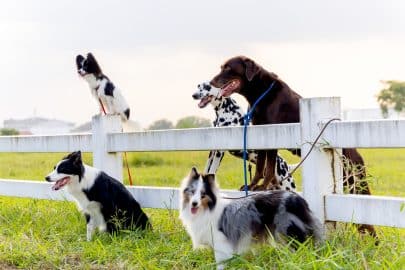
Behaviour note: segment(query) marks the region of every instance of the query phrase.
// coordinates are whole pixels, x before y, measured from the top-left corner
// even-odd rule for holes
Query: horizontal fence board
[[[326,219],[331,221],[348,222],[405,228],[405,210],[401,211],[402,204],[405,204],[405,198],[376,196],[354,195],[339,195],[333,194],[325,196]],[[2,179],[0,182],[0,196],[6,196],[30,198],[54,200],[67,200],[71,202],[72,198],[66,191],[54,191],[51,189],[52,183],[24,180],[16,180]],[[139,186],[127,186],[128,189],[143,207],[148,208],[171,209],[178,209],[179,205],[179,188]],[[244,197],[244,192],[233,190],[221,190],[222,194],[233,198]]]
[[[70,134],[68,135],[37,136],[0,136],[0,152],[66,152],[70,152],[80,150],[84,152],[92,152],[92,134]]]
[[[351,121],[333,122],[327,127],[323,136],[326,142],[328,142],[332,148],[405,148],[405,120],[372,120],[368,121]]]
[[[107,151],[112,152],[137,151],[176,151],[220,149],[225,150],[234,150],[243,148],[243,127],[221,127],[217,128],[206,128],[150,131],[127,133],[114,133],[108,135],[108,140]],[[247,145],[248,149],[271,149],[294,148],[299,148],[300,128],[300,123],[293,123],[289,124],[268,125],[254,126],[248,127]]]
[[[342,195],[333,194],[329,195],[326,195],[325,199],[326,219],[332,221],[347,222],[351,222],[355,223],[405,228],[405,198],[397,197],[372,196],[362,195]]]
[[[177,151],[223,149],[224,150],[241,149],[243,145],[243,127],[223,127],[219,128],[208,128],[173,130],[150,131],[127,133],[113,133],[108,135],[107,151],[112,152],[139,151]],[[323,138],[332,148],[347,148],[351,147],[362,148],[392,148],[405,147],[405,125],[405,120],[374,120],[372,121],[347,121],[331,123],[325,131]],[[0,152],[68,152],[79,150],[86,152],[92,152],[92,134],[68,134],[66,135],[38,136],[0,136]],[[252,126],[248,128],[248,149],[269,149],[300,148],[300,123],[286,124]]]
[[[29,198],[55,200],[66,200],[71,201],[74,199],[65,190],[56,191],[51,190],[53,183],[25,180],[20,180],[0,179],[0,196],[7,196]],[[179,188],[161,187],[139,186],[125,186],[141,205],[143,207],[148,208],[171,209],[179,209]],[[227,190],[223,190],[220,192],[227,196],[235,198],[239,197],[243,197],[245,193],[240,191]]]
[[[0,196],[8,196],[28,198],[42,199],[57,200],[71,200],[72,198],[67,193],[63,192],[57,192],[52,190],[51,188],[53,184],[44,181],[42,182],[38,181],[22,180],[0,179]]]

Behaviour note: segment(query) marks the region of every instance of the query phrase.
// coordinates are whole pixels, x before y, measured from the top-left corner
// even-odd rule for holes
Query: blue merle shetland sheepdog
[[[197,248],[201,246],[209,246],[214,249],[215,258],[219,269],[224,267],[223,261],[231,258],[233,254],[240,254],[248,250],[251,245],[256,242],[263,242],[271,236],[276,240],[283,241],[293,238],[300,243],[312,236],[316,242],[321,242],[324,238],[322,225],[310,210],[306,201],[296,193],[282,190],[261,192],[251,196],[233,200],[221,198],[214,174],[199,174],[196,168],[192,168],[189,176],[184,179],[181,188],[180,211],[180,218],[192,240],[193,248]]]
[[[80,54],[76,58],[76,64],[78,73],[82,78],[88,82],[92,94],[97,101],[100,106],[100,112],[104,111],[108,114],[115,114],[120,115],[123,121],[128,121],[130,114],[130,110],[128,105],[126,101],[119,88],[115,87],[115,86],[106,75],[103,74],[101,69],[94,56],[90,53],[88,53],[86,58]]]
[[[77,151],[70,154],[62,159],[54,168],[54,170],[45,177],[46,181],[55,183],[51,189],[58,190],[65,187],[67,191],[75,200],[79,209],[84,213],[87,223],[87,241],[90,241],[94,232],[97,228],[101,231],[106,231],[110,233],[114,233],[121,229],[145,229],[151,227],[149,223],[147,215],[143,212],[139,204],[121,182],[111,177],[104,172],[87,165],[82,162],[81,152]]]

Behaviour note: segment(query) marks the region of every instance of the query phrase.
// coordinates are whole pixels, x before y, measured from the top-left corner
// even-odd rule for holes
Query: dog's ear
[[[76,64],[78,65],[82,64],[81,63],[85,58],[81,55],[80,54],[76,56]]]
[[[190,178],[198,178],[199,176],[199,174],[196,167],[192,167],[190,174]]]
[[[205,174],[207,175],[202,175],[202,178],[203,182],[207,189],[207,187],[209,187],[208,189],[212,191],[217,190],[218,188],[218,184],[217,186],[215,174]]]
[[[215,174],[206,174],[205,176],[204,174],[203,181],[207,182],[210,186],[211,186],[215,184]]]
[[[102,73],[101,67],[100,66],[95,58],[91,52],[90,51],[87,55],[87,60],[89,64],[90,66],[91,64],[94,73]]]
[[[74,163],[72,164],[78,165],[82,163],[82,158],[81,151],[75,151],[77,152],[73,152],[67,157]]]
[[[95,59],[94,55],[90,52],[88,53],[87,54],[87,59],[90,59],[95,60]]]
[[[253,78],[260,72],[260,68],[253,60],[246,58],[245,60],[244,58],[245,68],[245,74],[248,81],[252,81]]]

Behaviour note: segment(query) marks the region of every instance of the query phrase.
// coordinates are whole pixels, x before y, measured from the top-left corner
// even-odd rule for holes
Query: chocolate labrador
[[[255,102],[270,86],[274,82],[272,89],[258,104],[253,113],[252,121],[253,125],[269,124],[290,123],[299,122],[299,100],[301,96],[293,90],[275,74],[268,71],[247,57],[241,56],[237,56],[226,61],[221,67],[220,73],[213,78],[210,83],[214,86],[222,89],[221,94],[224,96],[229,96],[234,93],[238,93],[246,98],[251,107]],[[351,193],[362,194],[371,194],[366,180],[355,181],[355,178],[360,179],[364,179],[366,175],[364,167],[364,162],[361,156],[356,149],[343,149],[343,154],[348,162],[345,162],[346,165],[350,163],[352,166],[345,166],[344,173],[345,185]],[[277,150],[264,150],[258,152],[258,157],[255,174],[249,186],[250,190],[259,190],[268,189],[277,186],[274,175]],[[365,225],[360,228],[362,230],[367,229],[373,235],[375,235],[374,227]],[[263,185],[258,185],[258,183],[263,176],[264,173]],[[296,154],[300,155],[300,150],[295,150]]]

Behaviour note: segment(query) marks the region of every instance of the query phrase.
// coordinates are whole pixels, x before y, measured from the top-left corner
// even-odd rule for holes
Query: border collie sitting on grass
[[[104,172],[93,167],[87,165],[82,162],[81,152],[77,151],[70,154],[62,159],[54,168],[54,170],[45,177],[46,181],[55,183],[51,189],[58,190],[65,187],[67,191],[76,201],[78,208],[82,211],[86,218],[87,226],[87,241],[90,241],[95,230],[97,228],[101,231],[106,231],[110,233],[116,232],[121,229],[146,229],[150,226],[148,218],[141,208],[139,204],[121,182],[111,177]]]

